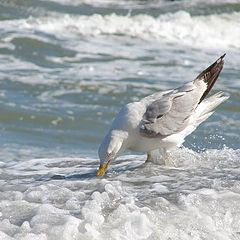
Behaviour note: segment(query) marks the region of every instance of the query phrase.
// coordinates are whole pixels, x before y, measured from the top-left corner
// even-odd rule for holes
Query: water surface
[[[20,240],[35,239],[183,239],[240,239],[240,210],[239,206],[240,194],[239,174],[240,160],[240,21],[240,2],[232,0],[226,1],[162,1],[105,1],[101,0],[19,1],[4,0],[0,2],[0,167],[0,239],[16,239]],[[105,178],[97,179],[94,174],[98,165],[97,149],[114,116],[123,105],[157,91],[177,87],[193,79],[205,68],[225,52],[227,53],[224,68],[213,92],[221,90],[230,95],[229,99],[217,108],[216,112],[191,135],[187,137],[183,148],[172,153],[173,165],[168,167],[157,164],[144,164],[146,155],[130,152],[113,163]]]

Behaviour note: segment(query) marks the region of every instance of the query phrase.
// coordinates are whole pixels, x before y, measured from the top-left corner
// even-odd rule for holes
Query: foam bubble
[[[14,240],[14,239],[10,237],[6,234],[4,232],[0,231],[0,239],[5,240]]]
[[[239,205],[240,193],[238,181],[239,150],[226,149],[219,150],[211,150],[201,153],[195,153],[187,149],[181,149],[172,152],[172,157],[179,160],[179,166],[170,167],[152,163],[143,165],[144,157],[140,156],[126,156],[112,164],[111,173],[106,174],[106,178],[97,179],[88,172],[95,171],[97,165],[93,166],[95,160],[70,158],[48,159],[35,159],[18,163],[10,166],[9,174],[21,177],[32,179],[31,171],[46,174],[51,171],[65,175],[64,179],[32,182],[28,182],[22,189],[21,183],[9,181],[1,186],[5,194],[1,196],[2,200],[0,204],[0,237],[7,240],[20,239],[26,240],[31,239],[62,239],[66,240],[73,239],[160,239],[183,239],[187,240],[194,239],[232,239],[237,238],[240,227]],[[75,178],[68,178],[69,169],[78,173]],[[28,174],[26,174],[26,167],[28,167]],[[16,186],[12,187],[13,182]]]
[[[27,20],[4,21],[4,28],[12,29],[20,25],[27,31],[38,30],[59,36],[65,37],[77,35],[91,36],[104,35],[121,35],[156,41],[162,41],[168,43],[184,44],[200,48],[217,48],[221,47],[226,48],[239,48],[240,44],[239,21],[240,13],[238,12],[218,14],[214,14],[206,16],[191,16],[188,12],[182,11],[161,15],[157,19],[149,15],[126,16],[122,16],[114,14],[104,16],[96,14],[89,16],[56,15],[48,17],[36,18],[31,18]]]

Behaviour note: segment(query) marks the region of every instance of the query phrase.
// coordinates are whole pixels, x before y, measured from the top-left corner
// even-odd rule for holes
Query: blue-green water
[[[0,4],[0,189],[0,239],[187,239],[238,239],[240,213],[238,203],[240,196],[238,170],[240,162],[240,1],[234,1],[183,1],[106,1],[100,0],[18,1],[2,0]],[[124,104],[141,98],[156,91],[175,87],[192,80],[205,68],[226,51],[225,66],[212,92],[221,90],[229,94],[230,98],[218,107],[215,113],[192,134],[187,138],[183,149],[173,154],[179,168],[167,168],[155,164],[143,166],[145,157],[129,153],[112,164],[112,169],[105,179],[96,179],[94,174],[98,164],[97,149],[114,116]]]

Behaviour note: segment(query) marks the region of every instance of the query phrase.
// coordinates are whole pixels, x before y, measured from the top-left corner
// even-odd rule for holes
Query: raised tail
[[[218,78],[219,75],[222,69],[224,64],[224,60],[223,60],[226,54],[224,54],[211,65],[201,73],[199,74],[195,80],[196,81],[203,81],[207,84],[207,88],[205,92],[203,94],[199,102],[199,104],[203,101],[209,92],[212,88],[214,84]]]
[[[190,117],[190,124],[184,129],[182,133],[184,136],[185,137],[192,133],[200,124],[213,114],[214,111],[213,111],[216,107],[229,98],[230,97],[223,94],[225,93],[221,92],[219,92],[205,99],[199,104],[195,110],[194,114]]]
[[[199,104],[195,111],[196,111],[196,124],[198,125],[204,121],[210,116],[212,115],[214,109],[223,102],[229,98],[230,97],[226,95],[225,96],[223,92],[219,92],[203,100],[202,103]]]

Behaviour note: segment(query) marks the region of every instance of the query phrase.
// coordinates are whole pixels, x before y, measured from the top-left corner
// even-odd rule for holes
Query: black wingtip
[[[219,58],[223,59],[225,57],[226,53],[225,53]]]
[[[218,78],[219,75],[223,67],[224,63],[223,57],[224,58],[226,54],[226,53],[219,58],[218,58],[216,62],[215,62],[201,73],[197,78],[197,80],[203,80],[206,84],[207,82],[207,88],[203,95],[202,96],[199,102],[200,104],[202,101],[207,95],[212,88],[214,84]]]
[[[226,54],[225,52],[216,62],[216,63],[220,63],[221,61],[225,61],[223,60]]]

